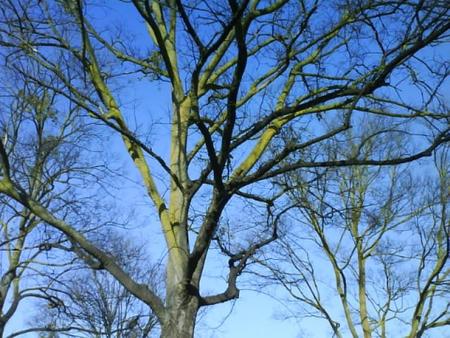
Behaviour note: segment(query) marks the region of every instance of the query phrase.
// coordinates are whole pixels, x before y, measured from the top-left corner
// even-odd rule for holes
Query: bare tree
[[[77,168],[73,166],[77,151],[76,147],[66,145],[83,130],[77,130],[70,122],[74,111],[69,113],[57,133],[50,136],[45,132],[52,127],[52,120],[56,118],[57,113],[54,109],[55,94],[50,91],[37,87],[17,77],[12,81],[2,81],[3,97],[1,104],[1,115],[2,145],[5,153],[9,158],[9,169],[16,181],[20,183],[25,193],[46,206],[50,205],[70,208],[69,201],[63,199],[63,192],[56,187],[59,182],[64,181],[70,176],[76,176]],[[3,336],[5,327],[15,314],[21,301],[26,298],[46,298],[39,290],[41,281],[30,282],[42,268],[43,256],[48,252],[50,243],[65,241],[51,229],[41,228],[43,221],[28,209],[6,196],[2,196],[0,212],[1,227],[0,258],[1,269],[0,284],[0,336]]]
[[[9,337],[12,337],[31,332],[39,332],[61,336],[88,335],[94,337],[154,337],[158,331],[156,318],[148,306],[138,300],[104,270],[86,268],[82,261],[71,265],[67,271],[47,275],[47,286],[44,291],[49,302],[40,307],[39,314],[32,321],[39,324],[15,333]],[[159,268],[155,264],[151,270],[143,270],[147,265],[142,263],[149,261],[142,249],[129,241],[123,241],[115,231],[96,235],[96,243],[107,250],[114,258],[133,278],[151,286],[156,289],[160,289],[159,280]]]
[[[150,287],[135,280],[102,249],[77,230],[74,220],[63,220],[60,215],[28,194],[11,173],[7,151],[0,147],[3,176],[0,182],[0,192],[16,201],[66,236],[113,276],[131,293],[152,308],[161,325],[162,337],[192,337],[199,308],[239,298],[237,281],[251,257],[277,238],[277,219],[272,208],[280,192],[270,188],[269,179],[299,169],[364,165],[395,165],[428,156],[449,138],[446,106],[440,94],[448,72],[448,64],[440,54],[450,26],[448,5],[443,1],[289,1],[231,0],[227,1],[135,0],[107,4],[77,0],[6,0],[0,20],[0,43],[4,62],[43,88],[50,88],[86,112],[88,118],[99,123],[98,136],[102,137],[105,126],[113,131],[123,144],[123,151],[139,173],[142,185],[155,209],[167,252],[165,297],[161,297]],[[360,123],[363,115],[380,115],[397,128],[384,130],[386,139],[402,130],[411,134],[403,154],[383,152],[368,158],[357,152],[351,158],[337,154],[331,158],[323,148],[329,140],[338,140],[343,132]],[[202,276],[209,265],[208,254],[216,241],[228,261],[223,265],[228,269],[227,284],[222,292],[207,294],[200,288]],[[241,199],[259,206],[261,220],[248,227],[238,218],[225,218]],[[161,125],[157,151],[152,148],[147,127],[150,116],[168,123]],[[155,113],[154,94],[158,86],[165,91],[170,114]],[[28,64],[38,64],[52,74],[46,76],[29,74]],[[297,137],[283,143],[281,135],[288,130],[297,130]],[[131,96],[136,97],[139,113],[134,115],[129,106]],[[307,160],[300,155],[305,148],[317,155]],[[337,116],[340,122],[334,129],[327,128]]]
[[[303,174],[290,173],[282,183],[289,192],[291,206],[289,223],[295,222],[298,226],[290,226],[272,254],[260,261],[268,270],[267,279],[281,284],[288,292],[293,302],[306,318],[319,318],[328,323],[335,337],[384,337],[399,336],[412,338],[424,336],[429,330],[450,325],[449,294],[450,270],[449,266],[448,177],[449,173],[448,148],[436,155],[435,168],[436,175],[422,179],[411,173],[411,168],[399,167],[385,168],[365,166],[331,169],[315,174],[320,178],[312,184],[307,184],[308,178]],[[361,147],[357,142],[361,137],[352,133],[348,142],[337,146],[350,155],[354,150],[370,156],[392,142],[396,151],[400,151],[404,138],[382,142],[375,139]]]
[[[61,219],[77,219],[77,227],[80,232],[93,231],[92,223],[89,218],[99,216],[104,211],[94,208],[95,203],[90,203],[87,196],[82,197],[78,192],[89,186],[93,194],[96,186],[107,183],[104,179],[107,168],[101,161],[92,162],[86,146],[93,138],[89,125],[78,120],[80,109],[74,105],[61,108],[59,95],[50,89],[42,87],[11,71],[8,67],[4,67],[1,81],[3,92],[0,108],[0,128],[2,132],[2,145],[9,162],[9,171],[14,180],[19,183],[23,192],[54,212],[60,215]],[[68,244],[67,238],[55,230],[24,206],[4,194],[1,198],[0,215],[1,224],[0,261],[0,337],[4,336],[5,328],[17,312],[22,301],[26,299],[34,299],[46,304],[55,300],[48,293],[49,286],[44,277],[48,270],[68,270],[73,262],[75,256],[54,252]],[[102,215],[102,225],[113,220],[110,212],[110,216]],[[43,70],[36,67],[28,71],[36,75]]]

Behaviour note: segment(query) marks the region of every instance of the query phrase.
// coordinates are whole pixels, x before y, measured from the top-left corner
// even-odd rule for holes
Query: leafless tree
[[[68,336],[117,337],[154,337],[158,332],[156,318],[148,306],[138,300],[104,270],[87,268],[83,261],[70,265],[68,270],[58,274],[47,274],[47,286],[45,290],[45,295],[48,301],[40,310],[38,315],[32,321],[39,324],[17,332],[9,337],[13,337],[32,332],[41,332],[41,334],[56,334],[61,337]],[[142,269],[148,266],[148,259],[141,248],[135,244],[118,237],[117,232],[110,232],[105,234],[97,235],[97,243],[107,250],[122,267],[134,278],[160,290],[160,271],[158,265],[154,265],[151,271]]]
[[[449,255],[448,183],[449,173],[448,148],[436,154],[434,171],[432,165],[428,164],[428,178],[411,172],[418,166],[384,168],[365,166],[329,169],[313,175],[320,178],[310,185],[304,173],[292,173],[279,183],[285,186],[290,197],[289,226],[273,252],[259,260],[268,269],[267,280],[281,284],[288,292],[295,307],[301,310],[301,316],[321,319],[328,323],[333,335],[337,337],[384,337],[399,336],[412,338],[425,336],[432,329],[450,326],[449,296],[450,268],[448,263]],[[357,142],[362,137],[352,133],[345,144],[334,145],[349,155],[356,150],[367,157],[392,143],[396,152],[400,151],[405,138],[395,140],[385,140],[383,144],[375,139],[361,147]]]
[[[2,76],[9,75],[13,78],[2,82],[3,93],[1,104],[2,147],[9,158],[9,172],[21,185],[25,193],[31,196],[43,205],[57,207],[70,208],[69,201],[64,199],[64,190],[59,190],[57,186],[60,182],[64,182],[71,176],[76,176],[77,167],[73,165],[77,155],[77,147],[67,145],[83,132],[70,123],[75,110],[68,113],[59,130],[51,135],[47,134],[47,130],[52,129],[57,113],[54,109],[55,94],[50,91],[40,88],[9,73],[5,72]],[[21,301],[26,298],[40,298],[44,295],[38,291],[38,285],[29,282],[41,267],[44,254],[48,252],[50,243],[58,243],[64,240],[51,229],[47,229],[42,220],[25,207],[6,196],[2,196],[0,211],[1,226],[0,245],[1,254],[0,301],[0,336],[2,336],[6,325],[16,312]],[[61,114],[58,118],[64,118]]]
[[[139,0],[108,2],[72,0],[5,0],[0,19],[0,40],[3,61],[41,87],[53,90],[86,113],[86,118],[98,123],[97,134],[102,138],[108,128],[122,144],[122,152],[138,172],[147,196],[157,213],[157,224],[165,239],[167,257],[165,295],[161,298],[154,289],[135,280],[103,250],[77,229],[75,220],[64,220],[51,206],[43,205],[25,190],[11,172],[8,153],[0,146],[2,174],[0,192],[19,203],[60,232],[113,276],[131,293],[152,308],[161,325],[162,337],[193,337],[198,309],[239,298],[238,280],[252,256],[277,238],[277,216],[272,213],[281,192],[271,186],[270,180],[293,170],[364,165],[396,165],[429,156],[441,145],[449,140],[448,109],[442,95],[448,73],[448,63],[443,56],[442,42],[447,38],[450,26],[448,5],[445,1],[309,0],[235,0],[223,1]],[[350,157],[339,154],[330,157],[324,148],[329,140],[338,140],[344,132],[362,123],[361,116],[379,115],[395,128],[385,130],[384,137],[389,138],[401,131],[410,133],[403,153],[379,152],[376,157],[366,157],[357,152]],[[227,284],[222,291],[207,293],[200,286],[216,246],[226,258]],[[247,212],[257,214],[243,219],[228,216],[244,200]],[[148,127],[151,119],[163,121],[152,142]],[[46,76],[29,74],[28,67],[35,63],[46,69]],[[161,98],[167,100],[168,114],[157,110]],[[290,130],[297,131],[296,137],[284,142],[282,135]],[[307,160],[300,155],[306,149],[317,155]],[[129,108],[132,97],[138,110],[136,114]],[[327,127],[337,118],[340,122],[331,129]]]
[[[93,138],[89,125],[79,122],[80,110],[76,105],[61,107],[58,94],[47,88],[40,87],[4,66],[1,81],[3,92],[0,104],[0,128],[2,132],[2,144],[5,154],[9,160],[9,173],[20,184],[24,194],[31,196],[42,205],[50,208],[63,219],[77,219],[77,227],[80,232],[92,231],[90,217],[97,217],[103,212],[97,209],[95,203],[90,203],[86,193],[83,198],[78,192],[90,187],[92,193],[104,183],[106,166],[100,161],[93,162],[90,158],[92,147],[88,152],[86,146]],[[5,328],[16,313],[20,311],[19,306],[24,299],[34,299],[47,304],[54,299],[48,295],[48,284],[43,277],[50,268],[61,271],[69,269],[74,260],[74,255],[65,255],[57,252],[71,241],[55,230],[26,207],[6,196],[1,196],[0,215],[1,224],[0,261],[1,266],[0,285],[0,336],[4,336]],[[40,73],[39,67],[28,70],[34,74]],[[103,225],[114,219],[103,216]]]

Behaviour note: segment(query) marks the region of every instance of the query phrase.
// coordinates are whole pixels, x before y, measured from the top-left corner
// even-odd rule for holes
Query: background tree
[[[124,152],[133,164],[157,213],[167,252],[165,297],[161,297],[151,288],[135,280],[102,249],[77,230],[74,220],[63,220],[60,215],[30,196],[13,177],[6,151],[0,147],[3,173],[0,190],[65,235],[95,260],[135,296],[151,307],[160,322],[163,337],[192,337],[199,308],[228,301],[239,296],[237,281],[251,257],[277,238],[277,218],[273,210],[280,191],[271,188],[269,179],[293,170],[354,165],[395,165],[428,156],[441,144],[449,140],[446,106],[440,94],[449,66],[439,53],[450,28],[448,5],[439,1],[272,1],[244,0],[184,2],[176,0],[119,2],[106,5],[83,1],[7,0],[2,11],[0,29],[3,60],[43,88],[51,88],[87,113],[88,117],[99,123],[98,134],[102,138],[103,125],[115,132],[122,143]],[[337,139],[345,131],[362,122],[361,115],[382,115],[391,124],[411,133],[403,154],[380,152],[373,158],[364,158],[360,152],[349,158],[339,154],[330,158],[323,148],[328,139]],[[206,294],[200,285],[217,240],[229,271],[225,290]],[[246,228],[246,219],[228,218],[241,199],[258,206],[252,209],[263,222],[253,222]],[[148,130],[150,117],[167,121],[158,132],[158,153],[151,147]],[[157,115],[154,102],[165,97],[171,113]],[[29,74],[27,64],[40,64],[51,76]],[[297,130],[296,138],[280,143],[282,133]],[[308,160],[296,155],[305,149],[317,155]],[[135,98],[138,114],[133,114],[129,104],[130,96]],[[158,84],[168,95],[151,96]],[[113,29],[110,25],[120,26],[125,16],[127,30]],[[388,138],[399,131],[386,129],[384,137]],[[327,128],[337,117],[340,122],[334,129]],[[223,239],[221,228],[233,236]]]
[[[155,337],[158,332],[156,318],[149,308],[137,299],[105,271],[88,267],[82,262],[74,262],[67,271],[47,275],[47,285],[45,292],[48,302],[39,308],[39,313],[32,321],[40,324],[17,332],[9,337],[31,332],[40,332],[44,335],[55,334],[60,337],[67,336],[118,337]],[[160,277],[158,266],[154,266],[152,271],[143,271],[142,263],[148,261],[142,249],[135,244],[118,237],[117,232],[98,233],[96,243],[110,253],[121,266],[135,279],[148,284],[158,290]]]
[[[87,186],[98,197],[105,195],[97,189],[109,183],[104,179],[107,166],[100,161],[92,161],[91,155],[94,148],[90,147],[88,152],[86,145],[93,140],[89,124],[79,120],[80,109],[75,106],[60,106],[60,97],[56,92],[33,83],[5,66],[1,81],[3,92],[0,108],[0,126],[3,149],[8,157],[9,171],[25,193],[66,220],[77,219],[77,229],[87,235],[95,229],[91,224],[90,218],[103,219],[100,224],[97,220],[94,227],[120,222],[120,218],[113,218],[114,213],[108,211],[108,215],[94,202],[90,202],[85,190]],[[62,272],[74,268],[74,254],[67,255],[59,249],[74,248],[61,233],[57,232],[27,208],[6,196],[1,196],[0,218],[1,222],[0,262],[1,266],[0,285],[0,337],[5,336],[5,328],[20,308],[31,307],[31,298],[46,306],[53,303],[58,299],[49,293],[50,287],[46,276],[51,272],[60,276]],[[30,74],[39,74],[43,70],[37,67],[29,70]],[[14,336],[20,333],[9,330],[9,336]],[[37,331],[28,328],[27,332]]]
[[[58,184],[76,176],[79,169],[73,164],[78,161],[79,149],[71,143],[79,137],[87,137],[86,131],[70,123],[77,109],[73,109],[64,117],[54,109],[55,93],[34,85],[4,69],[2,85],[3,92],[0,110],[1,116],[2,144],[9,161],[9,170],[16,181],[20,183],[24,192],[43,205],[64,208],[67,216],[74,204],[66,194],[70,187],[60,190]],[[44,261],[52,244],[64,242],[64,238],[44,225],[42,220],[25,207],[6,196],[2,196],[0,212],[1,225],[0,260],[1,267],[0,286],[0,336],[3,336],[6,325],[16,313],[20,303],[26,298],[45,298],[45,294],[41,292],[45,285],[42,280],[36,278],[45,267]],[[54,129],[58,118],[63,119],[57,130]],[[48,134],[48,130],[53,130],[52,136]],[[62,259],[57,264],[63,264]],[[82,202],[78,198],[77,203]]]
[[[413,173],[414,165],[387,168],[360,166],[322,170],[313,174],[291,173],[280,183],[289,191],[291,209],[283,237],[267,257],[259,261],[268,268],[267,279],[281,284],[288,292],[293,303],[304,317],[321,319],[327,322],[335,337],[382,337],[399,336],[412,338],[425,336],[429,330],[450,325],[450,315],[448,299],[449,267],[448,177],[449,171],[448,148],[436,154],[434,173],[432,164],[418,173]],[[382,142],[376,137],[368,141],[354,131],[348,134],[348,140],[331,146],[329,151],[346,153],[350,158],[356,150],[365,157],[371,157],[382,148],[390,148],[396,152],[401,151],[404,137]],[[312,176],[319,178],[313,183],[308,183]],[[425,169],[429,175],[423,177]],[[381,129],[378,122],[376,129]]]

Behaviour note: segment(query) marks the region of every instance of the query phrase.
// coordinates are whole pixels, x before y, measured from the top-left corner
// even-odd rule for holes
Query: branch
[[[450,137],[447,130],[436,137],[432,144],[427,148],[415,154],[408,156],[398,158],[381,160],[369,159],[352,159],[331,161],[313,162],[298,161],[292,164],[287,165],[275,170],[266,173],[259,179],[265,179],[277,176],[287,172],[303,168],[315,168],[338,167],[361,165],[386,166],[402,164],[414,161],[422,158],[432,156],[433,152],[441,145],[450,141]]]
[[[278,239],[278,224],[282,215],[292,208],[291,206],[282,210],[273,221],[272,226],[272,232],[271,236],[251,245],[250,247],[235,254],[232,253],[218,242],[222,252],[231,257],[228,262],[229,266],[229,273],[227,283],[227,287],[225,291],[219,294],[202,297],[200,299],[200,306],[208,306],[239,298],[239,290],[237,286],[237,279],[238,277],[246,267],[248,261],[257,251]],[[270,206],[268,206],[269,218],[272,214],[270,210]]]
[[[111,257],[108,253],[100,249],[88,240],[79,232],[64,221],[55,217],[45,208],[40,204],[32,199],[19,187],[9,183],[0,182],[0,192],[4,193],[29,209],[33,213],[47,223],[64,233],[70,240],[79,244],[81,248],[100,262],[108,272],[112,274],[127,290],[150,306],[161,321],[163,321],[165,309],[162,300],[158,297],[156,293],[149,289],[146,285],[136,283]]]

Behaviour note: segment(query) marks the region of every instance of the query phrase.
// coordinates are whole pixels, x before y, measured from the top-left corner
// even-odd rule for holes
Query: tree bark
[[[198,305],[198,300],[196,297],[187,295],[187,294],[183,292],[180,294],[175,294],[170,306],[166,310],[166,317],[161,329],[161,338],[193,338],[197,314],[199,306]]]

